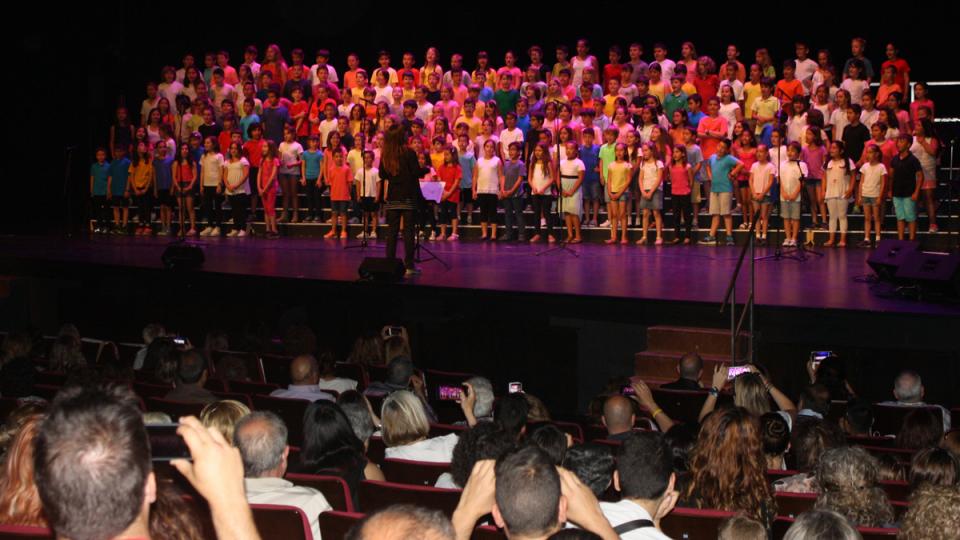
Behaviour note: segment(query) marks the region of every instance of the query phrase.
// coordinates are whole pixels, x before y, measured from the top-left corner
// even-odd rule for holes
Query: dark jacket
[[[398,172],[394,175],[389,173],[385,168],[381,168],[380,175],[381,179],[389,181],[389,185],[387,193],[387,202],[412,201],[418,201],[422,196],[420,189],[419,180],[428,173],[429,169],[420,167],[415,151],[405,148],[400,157]]]

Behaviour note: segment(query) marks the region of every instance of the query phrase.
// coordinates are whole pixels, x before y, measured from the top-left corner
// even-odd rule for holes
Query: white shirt
[[[780,192],[782,201],[789,200],[785,197],[787,193],[792,193],[800,187],[800,179],[809,175],[808,165],[802,161],[788,161],[781,163],[779,178],[781,187]],[[800,199],[798,193],[797,203]]]
[[[477,173],[477,184],[476,188],[478,194],[497,194],[499,191],[499,167],[501,163],[499,158],[495,156],[489,159],[481,157],[477,159],[476,167]]]
[[[850,93],[850,101],[854,104],[861,104],[863,93],[869,88],[865,80],[856,79],[846,79],[841,83],[840,88],[846,90]]]
[[[244,481],[247,500],[249,504],[268,504],[294,506],[302,510],[310,523],[314,539],[320,540],[319,515],[324,512],[332,510],[332,508],[321,493],[314,488],[299,486],[281,478],[266,477],[268,478],[245,478]]]
[[[439,476],[434,485],[434,487],[438,488],[451,489],[462,489],[461,486],[456,485],[450,472],[444,472]]]
[[[736,112],[741,108],[735,101],[727,104],[721,104],[719,108],[719,115],[727,119],[728,125],[728,134],[727,136],[732,138],[735,125],[737,123]]]
[[[374,198],[378,195],[378,185],[381,180],[379,176],[379,170],[375,167],[371,167],[357,170],[354,179],[357,185],[358,190],[362,190],[363,194],[360,196]],[[356,389],[357,381],[352,381],[353,387],[348,389]],[[333,387],[329,388],[341,392],[343,391]],[[351,379],[334,379],[337,380],[348,381]],[[326,381],[321,381],[321,385]]]
[[[332,401],[336,401],[332,395],[322,391],[318,385],[296,385],[290,384],[287,389],[281,389],[275,390],[269,395],[272,397],[291,399],[299,399],[312,401],[316,401],[322,399]]]
[[[336,378],[329,380],[325,380],[321,379],[318,384],[319,390],[328,390],[335,391],[341,394],[348,391],[357,389],[358,382],[352,379],[336,377]]]
[[[459,440],[457,434],[452,433],[447,435],[427,439],[414,443],[402,446],[388,447],[385,451],[385,458],[402,459],[438,463],[451,463],[453,450]]]
[[[803,142],[803,137],[807,127],[807,112],[800,115],[794,115],[789,118],[786,123],[786,138],[788,142]]]
[[[675,71],[676,63],[668,58],[666,58],[661,61],[657,60],[653,60],[661,67],[661,79],[667,81],[671,79]]]
[[[511,143],[515,142],[521,145],[521,153],[522,155],[524,139],[523,133],[520,129],[515,127],[513,130],[505,129],[500,132],[499,139],[501,155],[508,157],[508,148]]]
[[[727,79],[720,80],[717,96],[720,97],[721,90],[726,86],[730,86],[733,92],[734,100],[738,102],[743,100],[743,83],[736,79],[732,82]]]
[[[838,198],[843,198],[850,185],[851,174],[854,169],[854,164],[848,159],[845,164],[842,160],[838,161],[828,157],[824,178],[825,184],[825,199]]]
[[[161,83],[158,87],[158,95],[167,99],[170,105],[171,111],[177,111],[176,102],[176,97],[182,92],[184,88],[182,84],[176,80],[171,83]]]
[[[862,176],[862,182],[861,180],[862,190],[861,195],[864,197],[879,197],[883,182],[883,177],[887,172],[886,168],[883,163],[872,164],[868,162],[863,164],[860,169]]]
[[[328,73],[328,77],[327,82],[331,83],[336,85],[339,81],[337,73],[335,68],[328,63],[325,67],[326,67]],[[316,85],[320,83],[319,79],[316,74],[319,66],[317,63],[311,66],[310,70],[312,82],[312,85]]]
[[[219,153],[204,153],[201,158],[200,163],[202,174],[202,187],[215,187],[220,184],[224,160],[223,155]]]
[[[759,195],[763,193],[768,179],[776,174],[776,167],[772,162],[768,161],[767,163],[763,164],[756,162],[751,165],[750,171],[750,184],[752,189],[755,194]]]
[[[795,77],[803,83],[808,93],[810,93],[813,76],[817,72],[818,66],[817,62],[809,58],[803,60],[795,59]]]
[[[869,111],[865,109],[861,111],[860,122],[866,126],[869,129],[878,121],[879,117],[879,109],[874,109]]]
[[[231,184],[235,184],[243,178],[243,167],[249,167],[249,161],[245,158],[241,157],[240,159],[235,161],[231,160],[226,161],[223,166],[226,170],[225,187],[227,195],[249,194],[249,178],[234,190],[229,187]]]
[[[653,521],[652,516],[641,506],[627,499],[624,499],[616,503],[604,502],[599,502],[602,512],[612,527],[616,527],[627,522],[644,519]],[[619,535],[622,540],[669,540],[671,539],[655,527],[644,527]]]
[[[338,124],[338,120],[335,118],[330,120],[325,119],[320,121],[318,127],[318,135],[320,139],[321,148],[326,148],[329,134],[337,130]]]
[[[649,161],[644,160],[641,165],[640,172],[640,177],[641,189],[645,191],[652,190],[654,185],[660,180],[661,171],[663,170],[664,166],[662,161],[658,160],[654,163]],[[657,191],[661,191],[663,188],[663,182],[660,182],[659,186],[657,186]]]

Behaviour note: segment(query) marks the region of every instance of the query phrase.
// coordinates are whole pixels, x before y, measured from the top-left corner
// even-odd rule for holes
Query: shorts
[[[130,199],[121,194],[122,195],[112,194],[110,201],[111,206],[115,208],[128,208],[130,205]]]
[[[865,206],[873,206],[877,205],[879,201],[879,197],[869,197],[863,196],[861,199],[862,204]]]
[[[174,201],[169,189],[159,189],[157,197],[157,203],[162,206],[173,206]]]
[[[709,215],[715,215],[726,216],[731,215],[731,211],[732,193],[728,192],[711,192],[709,200]]]
[[[630,189],[625,189],[620,196],[618,200],[614,200],[607,195],[606,198],[608,202],[628,202],[632,199],[632,195]]]
[[[821,179],[811,178],[804,178],[804,185],[810,187],[818,187],[821,185],[822,181]]]
[[[913,201],[911,197],[895,197],[893,199],[894,206],[897,220],[909,223],[915,222],[917,217],[916,212],[916,201]]]
[[[772,196],[768,193],[759,201],[754,202],[754,204],[767,205],[772,204],[773,200]]]
[[[738,179],[737,182],[737,187],[740,189],[744,189],[749,188],[749,179],[745,180],[742,180]]]
[[[648,199],[642,196],[639,199],[639,208],[647,210],[661,210],[663,205],[663,195],[662,191],[656,191],[650,199]]]
[[[474,202],[472,188],[460,188],[460,199],[463,204],[471,204]]]
[[[583,199],[587,201],[599,201],[604,200],[605,188],[598,182],[592,182],[583,184]]]
[[[785,200],[781,200],[780,207],[780,214],[782,219],[795,220],[800,220],[801,212],[801,204],[800,200],[789,201]]]
[[[932,189],[936,189],[937,185],[937,181],[935,177],[924,175],[924,179],[921,185],[921,189],[926,190]]]
[[[374,197],[361,197],[360,204],[361,202],[361,208],[363,212],[374,213],[378,211],[379,205]]]
[[[339,213],[346,213],[348,210],[350,201],[342,200],[338,200],[336,201],[331,201],[331,208],[332,212]]]

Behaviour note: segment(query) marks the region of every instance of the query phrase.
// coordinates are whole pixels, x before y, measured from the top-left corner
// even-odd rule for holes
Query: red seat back
[[[783,516],[794,518],[802,513],[812,509],[817,499],[817,494],[795,493],[776,493],[775,495],[777,506],[777,514]]]
[[[290,375],[290,366],[293,358],[289,356],[270,354],[261,354],[259,360],[261,372],[263,373],[264,381],[284,387],[288,386],[291,382]]]
[[[166,413],[175,421],[182,416],[199,416],[204,406],[204,403],[192,403],[169,400],[161,398],[151,397],[144,400],[148,411],[154,411]]]
[[[382,464],[385,459],[385,445],[381,437],[372,437],[369,440],[368,448],[366,455],[369,460],[377,464]]]
[[[381,468],[387,481],[397,483],[424,486],[433,486],[440,475],[450,471],[450,463],[434,463],[400,459],[384,459]]]
[[[926,409],[933,413],[938,420],[942,422],[942,410],[938,407],[893,406],[891,405],[874,405],[874,422],[873,429],[881,435],[895,435],[899,433],[904,418],[911,412],[918,409]]]
[[[231,351],[215,351],[211,353],[209,370],[211,375],[219,377],[216,373],[216,366],[220,359],[227,356],[234,357],[241,359],[245,367],[247,376],[252,380],[263,382],[264,380],[260,362],[260,358],[257,354],[249,352]]]
[[[307,400],[279,398],[261,395],[253,395],[252,400],[254,409],[275,412],[285,423],[289,432],[288,444],[302,446],[303,430],[303,419],[305,411],[311,402]]]
[[[656,402],[670,418],[676,420],[684,422],[697,422],[698,420],[700,411],[708,393],[704,391],[688,391],[674,390],[652,389],[652,393]]]
[[[484,525],[475,528],[471,536],[471,540],[506,540],[506,536],[504,532],[494,526],[488,525]]]
[[[299,508],[291,506],[266,504],[250,504],[255,524],[262,538],[282,538],[286,540],[313,540],[312,532],[309,520],[303,511]]]
[[[323,540],[339,540],[343,539],[353,526],[357,524],[364,516],[364,514],[352,512],[334,511],[323,512],[319,516],[319,526]]]
[[[251,396],[259,394],[263,395],[267,395],[281,387],[277,384],[269,383],[246,381],[227,381],[227,385],[230,392],[246,394]]]
[[[51,529],[44,527],[37,527],[13,525],[6,525],[0,524],[0,540],[13,540],[36,539],[52,540],[54,535]]]
[[[768,483],[772,483],[783,478],[789,477],[795,475],[799,473],[799,471],[793,470],[788,470],[768,469],[766,472],[766,476]]]
[[[314,488],[321,492],[326,500],[334,510],[344,512],[354,512],[354,508],[349,487],[344,479],[335,476],[288,473],[285,478],[296,485]]]
[[[219,400],[233,400],[241,403],[252,409],[253,408],[252,399],[248,394],[235,392],[217,391],[212,392]]]
[[[133,381],[132,386],[135,393],[143,399],[145,400],[149,398],[162,398],[173,389],[173,385],[167,385],[155,384],[138,381]]]
[[[675,508],[672,512],[663,518],[660,524],[662,532],[671,538],[693,540],[715,540],[721,522],[736,514],[732,512],[713,510],[702,510],[686,508]]]
[[[440,511],[451,517],[459,501],[461,490],[455,490],[375,481],[363,480],[359,488],[359,501],[362,512],[369,513],[396,504],[411,504]]]

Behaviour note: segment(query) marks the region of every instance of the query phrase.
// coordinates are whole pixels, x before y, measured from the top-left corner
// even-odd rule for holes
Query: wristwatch
[[[714,397],[718,397],[720,390],[716,387],[711,387],[708,394]]]

